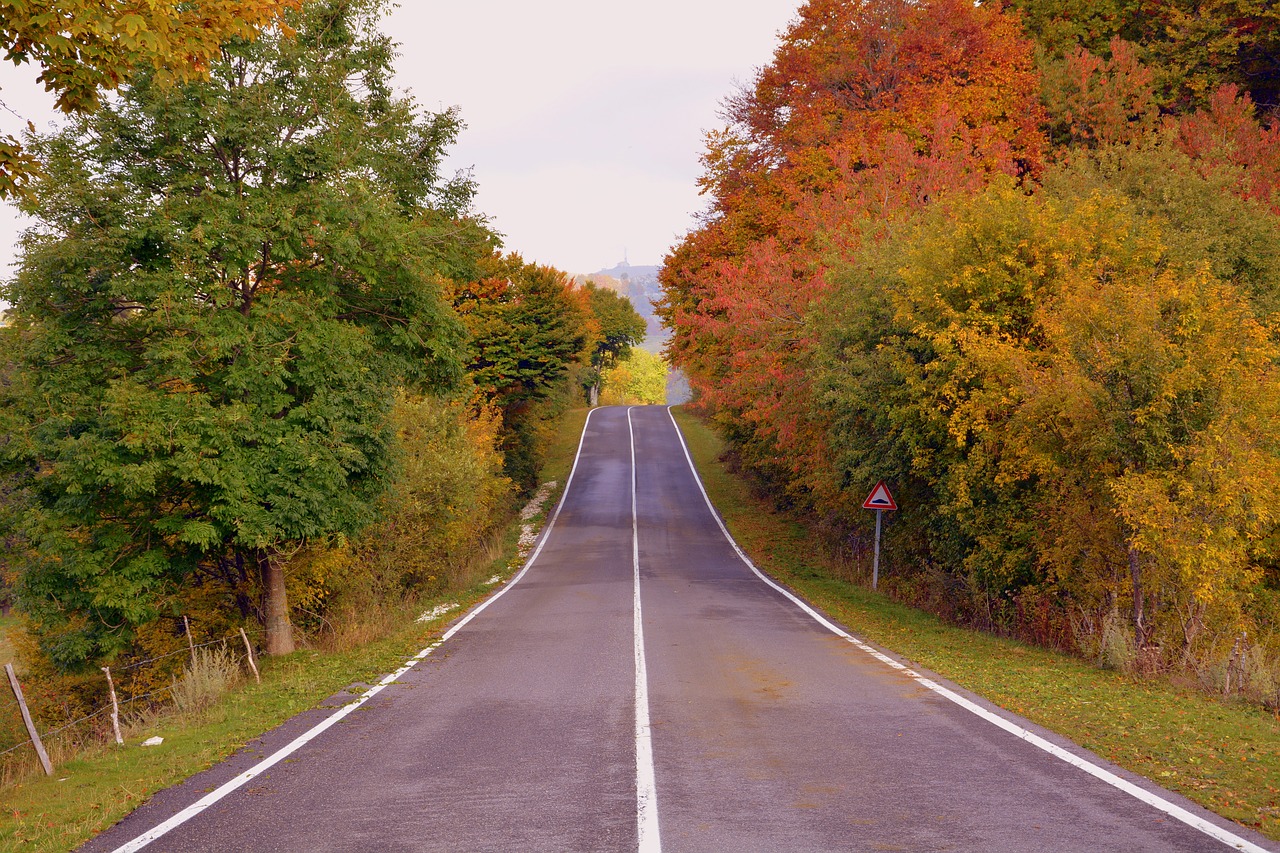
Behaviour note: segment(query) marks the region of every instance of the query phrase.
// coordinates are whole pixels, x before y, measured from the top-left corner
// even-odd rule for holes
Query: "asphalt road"
[[[224,764],[166,792],[82,849],[136,849],[157,825],[166,830],[143,848],[149,851],[894,851],[1221,851],[1233,849],[1231,833],[1249,849],[1276,850],[1274,845],[934,676],[914,677],[839,634],[756,574],[738,555],[706,502],[666,408],[597,409],[588,421],[578,463],[557,516],[529,569],[434,650],[354,710],[318,709],[292,721]],[[257,764],[301,735],[306,742],[264,771]],[[1172,809],[1205,826],[1197,828],[1167,813]],[[1121,788],[1097,777],[1119,776]]]

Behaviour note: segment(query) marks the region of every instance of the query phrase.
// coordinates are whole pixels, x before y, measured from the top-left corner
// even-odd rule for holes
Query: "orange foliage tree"
[[[279,24],[286,11],[299,9],[301,0],[207,0],[199,4],[132,0],[57,0],[0,0],[0,43],[6,60],[18,65],[32,62],[41,68],[38,80],[56,96],[56,106],[67,113],[90,112],[97,106],[102,91],[113,91],[143,71],[152,71],[161,82],[194,80],[206,75],[212,62],[222,58],[222,44],[235,39],[253,39],[260,29]],[[12,136],[0,135],[0,198],[23,194],[25,184],[39,167],[35,158]]]
[[[824,427],[812,414],[807,376],[813,343],[802,321],[812,302],[827,290],[824,273],[831,252],[844,254],[938,196],[980,188],[992,174],[1034,175],[1041,169],[1046,145],[1030,42],[1022,35],[1020,21],[994,8],[953,0],[812,0],[784,36],[771,64],[760,71],[753,85],[726,103],[727,128],[709,135],[702,189],[711,202],[703,224],[670,253],[661,277],[666,295],[659,311],[674,332],[669,352],[751,465],[789,487],[794,498],[806,501],[835,487],[811,461],[824,456]]]

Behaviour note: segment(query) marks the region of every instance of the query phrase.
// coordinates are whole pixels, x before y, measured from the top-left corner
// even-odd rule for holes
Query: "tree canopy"
[[[754,84],[727,101],[728,128],[709,136],[702,189],[710,197],[707,220],[671,252],[661,275],[665,295],[659,312],[672,329],[671,357],[752,458],[791,472],[781,479],[793,493],[836,489],[822,469],[806,460],[825,457],[823,426],[813,418],[808,402],[812,337],[802,321],[813,302],[827,291],[823,257],[835,245],[853,251],[869,230],[898,221],[940,196],[980,188],[993,175],[1029,176],[1042,168],[1045,147],[1031,41],[1023,37],[1017,19],[992,7],[960,2],[907,3],[894,0],[822,0],[806,4]]]
[[[223,44],[234,39],[251,39],[263,28],[282,23],[284,12],[298,9],[301,0],[204,0],[198,4],[175,2],[139,2],[135,0],[52,2],[45,0],[0,0],[4,59],[18,65],[33,63],[41,67],[38,81],[56,95],[56,107],[68,113],[90,112],[97,107],[102,91],[113,91],[142,72],[162,83],[187,81],[203,75],[221,54]],[[0,137],[0,199],[19,193],[39,163],[11,136]]]
[[[598,338],[590,355],[590,368],[583,380],[588,389],[588,400],[593,404],[599,399],[603,373],[632,354],[632,348],[644,340],[647,330],[645,321],[628,299],[609,289],[587,282],[586,286],[589,307],[599,326]]]
[[[1128,0],[1009,0],[1007,5],[1023,13],[1028,30],[1043,47],[1047,60],[1059,60],[1081,49],[1110,59],[1117,40],[1135,46],[1138,58],[1151,72],[1151,98],[1168,110],[1180,112],[1206,107],[1212,94],[1225,85],[1233,85],[1249,94],[1252,100],[1270,111],[1280,108],[1280,11],[1271,0],[1167,0],[1157,3]]]
[[[278,29],[225,47],[204,79],[169,87],[145,69],[110,104],[34,147],[46,165],[26,208],[40,223],[26,238],[21,270],[4,291],[20,345],[16,361],[22,378],[6,391],[6,404],[23,417],[5,448],[10,467],[25,472],[29,505],[21,524],[31,548],[22,592],[52,657],[68,664],[118,650],[195,572],[218,572],[264,588],[269,651],[291,648],[280,559],[297,543],[334,533],[352,533],[365,524],[391,464],[388,411],[398,387],[441,393],[461,386],[464,333],[440,284],[440,218],[459,216],[470,195],[469,183],[439,175],[440,156],[459,126],[454,113],[424,114],[390,89],[392,46],[374,26],[382,4],[368,2],[313,2]]]
[[[636,348],[631,350],[626,357],[615,362],[604,371],[601,381],[602,389],[600,399],[604,405],[661,405],[667,403],[668,366],[661,357],[643,349]]]
[[[453,303],[471,338],[471,359],[466,370],[480,393],[503,413],[502,448],[505,454],[506,472],[522,489],[536,487],[537,453],[536,423],[540,408],[565,395],[567,389],[597,385],[601,369],[643,338],[645,323],[626,299],[591,285],[579,286],[566,274],[553,268],[527,263],[517,255],[494,255],[479,263],[477,279],[460,284],[453,293]]]
[[[745,466],[770,485],[780,503],[810,514],[840,547],[860,551],[868,536],[860,501],[880,478],[890,480],[903,508],[888,535],[901,563],[886,578],[890,592],[980,625],[1071,648],[1091,650],[1129,629],[1124,661],[1162,665],[1223,655],[1277,608],[1277,469],[1275,351],[1280,235],[1280,122],[1275,113],[1277,11],[1256,0],[1151,3],[1075,0],[977,5],[949,0],[809,0],[756,80],[725,101],[725,127],[708,135],[702,182],[707,213],[665,260],[661,314],[673,332],[668,353]]]

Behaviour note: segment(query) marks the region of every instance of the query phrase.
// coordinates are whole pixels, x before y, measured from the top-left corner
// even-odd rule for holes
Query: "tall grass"
[[[170,692],[173,705],[181,713],[193,713],[205,710],[232,688],[242,679],[239,658],[224,646],[197,649],[190,664],[179,678],[174,679]]]

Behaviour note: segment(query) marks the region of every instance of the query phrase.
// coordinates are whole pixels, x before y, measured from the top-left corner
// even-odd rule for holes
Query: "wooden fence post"
[[[115,740],[117,745],[122,746],[124,744],[121,733],[119,722],[119,706],[109,666],[104,666],[102,669],[106,675],[108,683],[110,697],[112,705],[111,718]]]
[[[256,683],[261,684],[260,677],[253,650],[251,645],[242,626],[239,630],[247,652],[247,659],[250,667],[254,675]]]
[[[184,614],[183,618],[185,634],[188,642],[193,670],[196,668],[197,663],[196,652],[191,633],[188,618]]]
[[[17,677],[12,664],[5,664],[4,667],[12,689],[18,702],[23,719],[29,735],[39,757],[46,775],[53,776],[53,768],[30,714]]]

